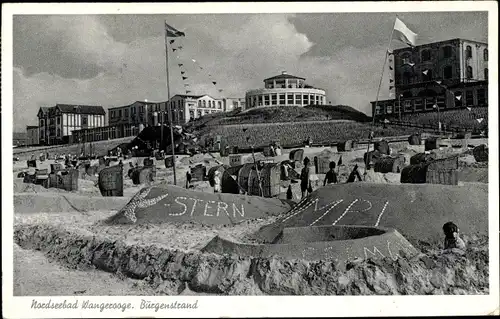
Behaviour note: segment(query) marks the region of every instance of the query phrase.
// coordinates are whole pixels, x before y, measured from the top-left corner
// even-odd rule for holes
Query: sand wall
[[[481,248],[471,248],[463,255],[455,253],[442,254],[437,252],[417,256],[411,259],[401,258],[394,260],[388,258],[376,260],[362,260],[350,262],[343,266],[338,262],[323,261],[309,262],[301,260],[285,261],[278,258],[260,258],[223,256],[214,254],[184,253],[174,250],[161,249],[155,246],[128,246],[119,241],[113,241],[74,229],[65,229],[43,224],[37,225],[19,224],[14,227],[14,241],[24,248],[41,250],[50,258],[57,260],[71,267],[91,266],[113,273],[120,273],[133,278],[144,279],[154,285],[163,286],[171,295],[179,294],[187,285],[192,291],[234,295],[365,295],[406,294],[485,294],[489,293],[488,282],[488,257],[487,244],[480,245]]]

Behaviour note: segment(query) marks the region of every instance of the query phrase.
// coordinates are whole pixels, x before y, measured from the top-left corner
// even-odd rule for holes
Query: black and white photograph
[[[405,298],[407,314],[459,314],[498,314],[499,305],[498,230],[498,28],[496,3],[485,1],[433,2],[288,3],[84,4],[11,4],[2,21],[2,213],[4,274],[11,279],[1,285],[12,302],[8,317],[147,316],[255,316],[294,315],[290,307],[322,304],[324,317],[403,314],[397,296],[433,296],[418,303]],[[385,309],[369,311],[373,295],[388,297]],[[251,299],[239,299],[247,313],[223,298],[259,296],[266,307]],[[310,301],[276,299],[299,295]],[[433,308],[417,305],[435,300]],[[461,295],[465,299],[440,299]],[[294,313],[308,315],[306,308]]]

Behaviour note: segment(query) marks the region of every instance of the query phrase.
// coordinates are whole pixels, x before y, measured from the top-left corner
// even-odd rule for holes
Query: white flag
[[[436,81],[436,83],[440,85],[442,82],[443,81]]]
[[[456,95],[456,99],[460,101],[461,99],[461,95],[458,95],[457,97]]]
[[[471,111],[471,107],[467,107],[468,111]]]
[[[478,122],[480,123],[485,119],[482,118],[477,119]]]
[[[194,59],[191,60],[196,63],[196,60]]]
[[[394,37],[404,43],[411,46],[415,46],[417,35],[417,34],[412,31],[398,18],[397,17],[394,26],[394,33],[393,37]]]
[[[425,76],[426,75],[428,74],[428,70],[426,70],[422,72]]]

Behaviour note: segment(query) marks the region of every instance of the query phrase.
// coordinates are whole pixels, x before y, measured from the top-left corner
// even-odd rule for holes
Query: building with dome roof
[[[325,90],[313,87],[305,83],[305,78],[300,77],[287,74],[284,70],[281,75],[271,77],[264,80],[264,88],[250,90],[246,92],[245,101],[245,109],[249,109],[257,107],[274,106],[299,106],[301,107],[309,105],[325,105],[326,101]]]

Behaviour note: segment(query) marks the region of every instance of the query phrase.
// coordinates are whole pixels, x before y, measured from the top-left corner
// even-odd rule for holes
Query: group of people
[[[301,189],[302,197],[303,198],[313,192],[311,168],[310,165],[310,160],[307,156],[303,161],[304,166],[301,171],[300,178],[300,185]],[[336,164],[333,160],[329,165],[329,170],[326,174],[323,182],[323,186],[330,184],[334,184],[338,183],[337,173],[335,172]],[[291,186],[289,186],[290,191],[291,193]]]

